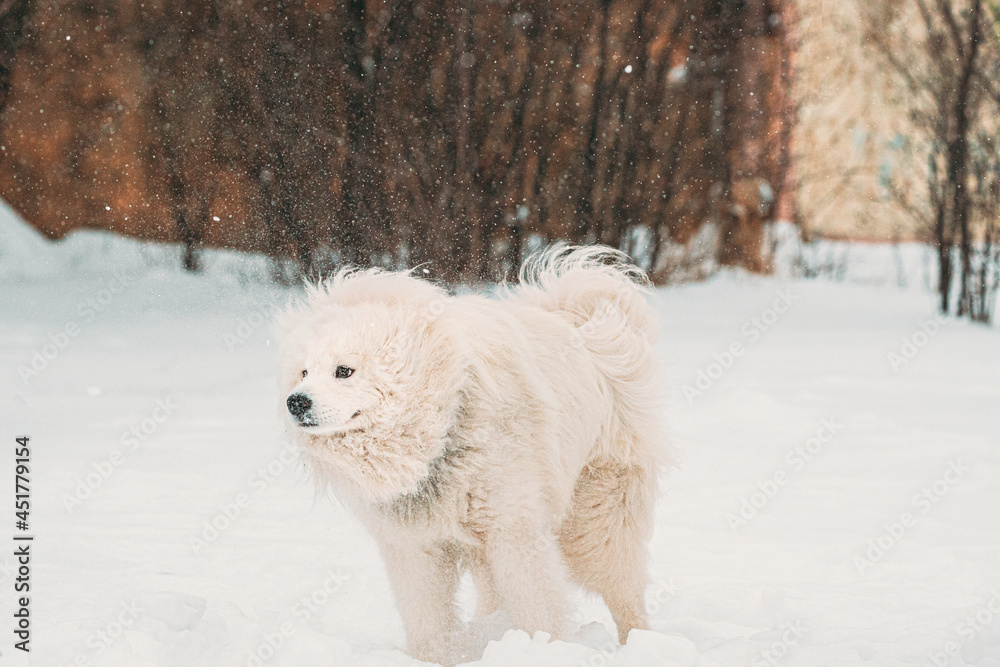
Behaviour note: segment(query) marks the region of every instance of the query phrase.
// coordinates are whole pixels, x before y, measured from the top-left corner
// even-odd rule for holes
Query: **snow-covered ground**
[[[362,528],[339,505],[316,495],[281,436],[274,376],[275,343],[266,321],[272,305],[284,303],[291,292],[268,284],[261,261],[209,252],[204,276],[180,272],[177,251],[95,233],[78,233],[53,247],[0,211],[0,473],[0,663],[5,665],[366,666],[415,664],[403,651],[404,635],[376,548]],[[652,584],[646,594],[653,630],[633,633],[625,647],[613,647],[610,615],[598,600],[578,595],[576,621],[582,629],[568,642],[512,631],[488,645],[479,665],[598,667],[605,665],[1000,665],[1000,331],[937,318],[918,271],[901,290],[891,265],[882,284],[720,275],[707,282],[663,289],[655,295],[673,399],[668,416],[677,466],[666,475],[652,550]],[[32,436],[31,658],[14,649],[13,471],[15,435]],[[471,609],[472,592],[465,587],[462,604]]]

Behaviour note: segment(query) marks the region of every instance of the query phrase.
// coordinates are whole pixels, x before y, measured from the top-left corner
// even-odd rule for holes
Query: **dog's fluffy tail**
[[[612,431],[595,452],[595,456],[619,460],[643,460],[654,465],[665,461],[659,453],[661,446],[661,420],[664,407],[664,388],[659,361],[654,348],[658,335],[658,321],[647,300],[650,284],[642,270],[635,266],[624,253],[604,246],[581,247],[557,245],[529,258],[521,269],[518,291],[521,298],[547,310],[565,315],[575,327],[573,344],[585,347],[606,380],[614,399]]]
[[[574,246],[558,244],[530,257],[521,268],[519,291],[524,298],[547,310],[567,314],[577,328],[591,330],[605,330],[609,334],[616,332],[627,337],[642,335],[648,345],[654,344],[658,334],[658,325],[645,297],[650,290],[650,284],[643,271],[630,262],[626,254],[606,246]]]

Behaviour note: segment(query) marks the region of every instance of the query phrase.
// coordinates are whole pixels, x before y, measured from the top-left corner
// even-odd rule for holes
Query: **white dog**
[[[543,629],[556,638],[567,631],[569,581],[603,595],[624,642],[631,628],[646,628],[647,544],[651,534],[661,448],[662,381],[653,348],[658,326],[645,298],[646,284],[642,273],[612,249],[556,247],[526,262],[518,284],[502,300],[470,295],[454,296],[406,272],[344,271],[308,291],[308,303],[290,309],[284,317],[279,380],[290,434],[300,445],[317,478],[360,516],[380,546],[407,634],[410,653],[419,659],[453,663],[464,657],[454,599],[461,573],[470,570],[477,589],[479,615],[505,609],[516,626],[530,633]]]

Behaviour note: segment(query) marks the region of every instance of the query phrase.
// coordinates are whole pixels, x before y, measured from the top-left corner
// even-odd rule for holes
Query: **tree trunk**
[[[365,0],[347,0],[347,25],[344,31],[349,76],[347,99],[347,130],[351,162],[344,176],[342,213],[340,222],[342,250],[345,262],[353,264],[361,260],[362,249],[364,245],[363,229],[373,227],[372,202],[372,190],[379,186],[375,182],[373,145],[375,132],[374,107],[376,64],[367,33],[368,17]]]
[[[969,196],[968,192],[969,168],[968,160],[969,102],[971,81],[976,71],[980,39],[981,0],[974,0],[969,19],[969,39],[967,56],[962,63],[961,76],[956,94],[954,115],[956,120],[955,140],[951,157],[950,171],[953,187],[953,229],[957,228],[960,236],[961,275],[958,316],[971,315],[971,282],[973,278],[971,267],[971,239],[969,225]],[[961,45],[956,44],[956,49],[961,55],[962,51]]]
[[[22,40],[24,31],[31,4],[29,0],[8,0],[0,3],[0,111],[4,109],[10,90],[11,68],[13,64],[14,57]]]

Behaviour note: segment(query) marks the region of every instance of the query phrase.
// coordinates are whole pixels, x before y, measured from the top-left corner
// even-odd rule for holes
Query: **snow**
[[[52,274],[57,268],[57,253],[38,231],[18,220],[14,212],[7,203],[0,199],[0,279],[7,281],[41,277]]]
[[[567,665],[1000,665],[1000,333],[994,329],[936,317],[915,260],[906,287],[851,274],[852,258],[841,281],[721,274],[708,281],[662,289],[655,295],[672,398],[668,418],[677,467],[666,473],[652,548],[652,584],[646,592],[652,630],[633,632],[626,646],[614,646],[611,618],[601,601],[578,593],[574,602],[579,630],[565,642],[506,629],[500,617],[475,624],[486,648],[477,666]],[[32,444],[32,654],[12,649],[13,542],[0,551],[0,648],[3,665],[286,665],[413,665],[375,544],[338,503],[317,495],[281,436],[274,376],[275,342],[266,319],[295,291],[271,285],[263,259],[208,251],[202,276],[183,273],[177,247],[148,245],[102,233],[78,232],[56,245],[41,240],[7,211],[0,212],[0,353],[5,391],[0,397],[0,507],[12,534],[13,438],[28,433]],[[850,246],[857,267],[876,266],[883,249]],[[469,612],[474,596],[467,584],[460,597]]]

